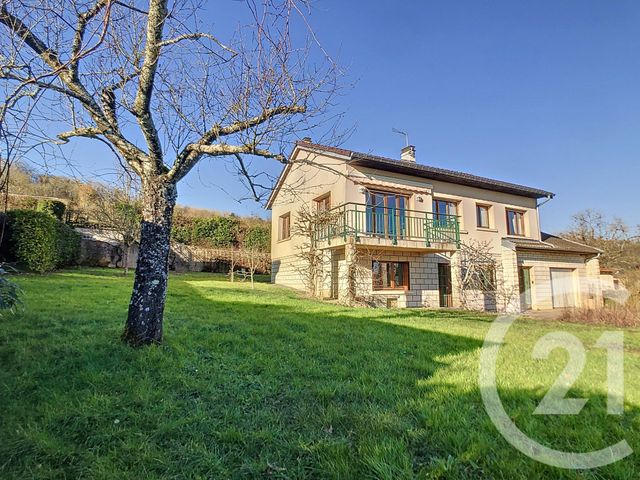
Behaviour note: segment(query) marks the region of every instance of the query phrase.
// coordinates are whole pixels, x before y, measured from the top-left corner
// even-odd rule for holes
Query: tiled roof
[[[515,237],[503,237],[507,240],[515,245],[516,249],[533,250],[539,250],[565,252],[594,255],[602,253],[602,250],[596,248],[542,232],[541,233],[541,241],[527,238]]]
[[[431,179],[507,193],[534,198],[553,197],[553,193],[543,190],[457,171],[428,166],[412,162],[373,155],[314,143],[307,141],[296,142],[300,147],[326,151],[350,157],[350,164],[356,166],[362,166],[411,175],[423,178]]]

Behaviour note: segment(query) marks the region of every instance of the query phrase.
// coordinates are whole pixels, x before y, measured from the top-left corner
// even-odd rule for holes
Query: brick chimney
[[[401,160],[403,161],[412,162],[416,163],[415,152],[415,146],[411,145],[409,145],[401,149]]]

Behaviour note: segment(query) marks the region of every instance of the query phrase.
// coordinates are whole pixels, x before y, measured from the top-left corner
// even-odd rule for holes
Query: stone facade
[[[532,310],[554,309],[551,269],[562,269],[570,271],[575,283],[575,307],[594,308],[602,303],[603,281],[600,280],[598,258],[588,259],[581,255],[544,252],[521,252],[503,245],[496,254],[496,292],[468,291],[462,294],[458,279],[460,274],[459,253],[447,254],[434,254],[396,250],[376,250],[360,249],[355,244],[349,254],[349,247],[322,250],[317,279],[317,293],[319,297],[337,299],[347,303],[350,299],[372,306],[391,306],[401,308],[440,308],[438,263],[451,265],[452,279],[452,307],[486,311],[517,312],[522,311],[518,271],[520,267],[530,268]],[[374,290],[373,285],[372,261],[389,262],[407,262],[409,266],[409,288]],[[292,257],[277,259],[272,262],[272,282],[293,288],[304,289],[306,264],[297,256]]]

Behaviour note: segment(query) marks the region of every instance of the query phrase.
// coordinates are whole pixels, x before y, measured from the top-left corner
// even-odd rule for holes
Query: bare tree
[[[492,252],[491,244],[483,241],[471,241],[462,244],[458,253],[459,263],[457,283],[460,305],[465,309],[478,309],[499,311],[509,309],[519,297],[519,289],[517,285],[512,285],[505,281],[504,274],[497,255]]]
[[[269,248],[270,240],[270,233],[268,228],[259,225],[255,225],[246,232],[242,241],[242,247],[247,253],[248,257],[250,281],[251,281],[251,288],[254,289],[254,276],[258,268],[264,268],[263,262],[262,260]]]
[[[246,1],[248,16],[226,42],[204,29],[199,19],[208,17],[198,4],[185,1],[150,0],[147,6],[131,0],[0,0],[0,21],[5,27],[0,38],[0,80],[19,90],[37,87],[45,92],[47,103],[40,111],[50,127],[70,123],[70,129],[56,136],[61,143],[80,136],[105,143],[140,179],[142,207],[140,247],[134,284],[123,340],[134,346],[160,341],[167,284],[169,240],[178,182],[204,157],[227,157],[233,162],[255,198],[261,198],[259,178],[263,169],[250,161],[261,157],[286,163],[284,151],[288,141],[323,121],[335,94],[339,72],[309,32],[303,10],[296,0],[266,0],[259,4],[251,0]],[[307,31],[305,35],[290,32],[296,26]],[[307,37],[300,45],[294,45],[293,38]]]
[[[322,249],[318,247],[319,242],[330,241],[339,227],[342,217],[339,213],[330,211],[320,211],[316,207],[305,204],[295,213],[295,219],[291,227],[291,236],[300,239],[300,243],[296,246],[296,256],[297,260],[295,268],[297,275],[302,279],[306,292],[313,296],[319,295],[318,288],[322,278],[324,262]]]
[[[125,276],[129,271],[129,258],[133,245],[139,240],[141,212],[142,208],[133,180],[127,172],[121,172],[116,186],[96,185],[92,195],[91,217],[102,227],[102,233],[118,243],[122,251],[122,259]]]
[[[18,161],[27,153],[29,146],[27,140],[30,133],[30,122],[41,91],[38,87],[33,85],[21,88],[17,88],[13,85],[2,83],[0,87],[3,101],[0,105],[0,190],[2,206],[2,212],[6,213],[8,205],[11,166]],[[3,216],[0,227],[0,244],[4,236],[6,216]],[[0,53],[0,62],[5,59]]]
[[[638,255],[640,251],[640,226],[635,234],[630,227],[620,218],[608,218],[603,213],[589,209],[573,215],[572,227],[562,235],[566,238],[599,248],[603,251],[602,263],[608,267],[621,270],[627,270],[639,265]]]

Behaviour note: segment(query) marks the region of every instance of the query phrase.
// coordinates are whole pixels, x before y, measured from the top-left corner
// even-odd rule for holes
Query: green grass
[[[0,478],[394,478],[529,478],[636,478],[640,466],[636,454],[610,466],[590,471],[565,471],[539,464],[513,449],[499,434],[484,411],[477,383],[480,346],[493,318],[476,314],[415,310],[351,309],[305,299],[291,291],[262,283],[252,291],[248,283],[229,284],[224,277],[207,274],[173,275],[170,282],[163,345],[133,351],[119,342],[133,277],[106,270],[71,270],[45,276],[27,275],[17,278],[25,292],[26,311],[0,321]],[[606,416],[606,353],[593,345],[604,329],[521,320],[514,325],[501,352],[498,369],[500,393],[510,415],[522,430],[546,445],[580,452],[600,448],[626,438],[634,450],[640,448],[640,331],[625,331],[626,406],[624,416]],[[570,395],[591,398],[579,416],[532,416],[532,411],[564,366],[567,354],[557,350],[549,360],[532,360],[531,349],[541,335],[559,328],[579,336],[588,348],[588,363]]]

